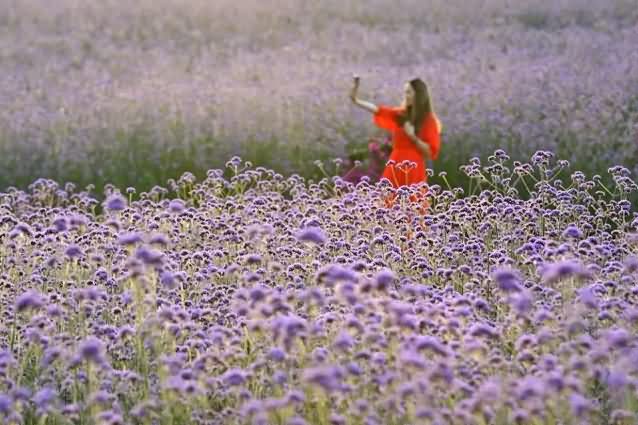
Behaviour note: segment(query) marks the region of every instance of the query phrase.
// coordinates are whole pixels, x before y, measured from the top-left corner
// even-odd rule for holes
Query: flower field
[[[234,155],[281,173],[318,179],[322,175],[312,164],[315,159],[327,160],[366,147],[374,128],[368,114],[353,106],[348,98],[352,72],[361,75],[361,97],[375,102],[399,105],[403,82],[418,76],[430,85],[435,109],[444,126],[441,156],[430,168],[446,172],[450,183],[460,186],[465,180],[457,167],[475,155],[485,161],[494,150],[504,148],[515,160],[524,161],[538,150],[550,150],[589,176],[600,174],[605,178],[607,168],[620,164],[638,174],[638,10],[634,0],[479,0],[470,8],[465,0],[414,0],[324,0],[320,1],[194,0],[85,1],[73,0],[3,0],[0,15],[0,191],[14,185],[22,189],[42,176],[84,187],[92,183],[99,191],[108,183],[145,190],[189,171],[202,180],[209,168],[220,168]]]
[[[138,0],[3,0],[0,5],[0,404],[0,425],[638,425],[638,72],[638,9],[634,0],[396,0],[272,0]],[[421,215],[410,196],[423,194],[419,187],[395,189],[379,178],[391,150],[391,136],[375,130],[371,119],[348,100],[352,72],[361,75],[360,96],[377,104],[398,105],[404,82],[418,76],[428,83],[443,130],[440,158],[428,165],[427,214]],[[390,209],[384,199],[399,197]]]
[[[483,164],[477,157],[461,167],[474,189],[468,193],[457,187],[429,186],[431,212],[419,217],[406,203],[411,189],[398,192],[403,201],[387,210],[380,199],[392,189],[383,183],[372,185],[365,179],[355,186],[337,177],[310,184],[297,174],[288,177],[234,158],[225,165],[233,177],[225,178],[223,169],[211,169],[201,182],[188,173],[169,185],[138,194],[109,185],[103,205],[88,193],[41,178],[24,191],[13,189],[0,194],[0,412],[4,424],[504,424],[636,424],[638,407],[638,217],[626,198],[638,188],[622,165],[607,170],[615,185],[605,187],[599,175],[590,180],[548,151],[537,151],[527,163],[514,162],[500,149]],[[524,201],[513,185],[515,180],[530,189]]]

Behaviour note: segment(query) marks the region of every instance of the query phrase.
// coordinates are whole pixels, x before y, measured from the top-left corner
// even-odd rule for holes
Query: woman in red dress
[[[425,162],[427,158],[434,160],[438,158],[440,147],[441,124],[433,109],[428,87],[419,77],[405,83],[403,100],[401,105],[397,107],[376,104],[356,98],[359,84],[359,77],[355,76],[350,98],[357,105],[367,110],[373,114],[373,122],[379,127],[388,131],[392,134],[393,148],[387,164],[381,177],[389,180],[395,189],[403,186],[418,185],[427,181]],[[422,184],[418,194],[410,196],[410,201],[419,203],[423,214],[428,207],[425,188]],[[394,203],[396,196],[396,191],[386,201],[386,206],[391,207]]]

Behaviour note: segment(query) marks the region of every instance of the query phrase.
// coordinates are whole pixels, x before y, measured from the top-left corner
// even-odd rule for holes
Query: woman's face
[[[404,91],[403,106],[405,107],[410,106],[413,104],[414,96],[414,90],[409,82],[406,82],[404,86]]]

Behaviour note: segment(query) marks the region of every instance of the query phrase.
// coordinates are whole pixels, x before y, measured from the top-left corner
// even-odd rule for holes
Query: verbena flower
[[[325,391],[330,392],[339,390],[341,386],[341,380],[344,376],[344,372],[340,367],[328,365],[321,366],[304,369],[302,375],[302,380],[305,382],[316,385],[324,389]]]
[[[13,406],[13,401],[8,395],[0,393],[0,414],[7,416],[12,412]]]
[[[377,290],[384,290],[388,288],[396,279],[396,275],[391,270],[387,269],[383,269],[375,275],[375,281],[376,285],[375,286]]]
[[[47,387],[39,390],[35,393],[33,397],[33,401],[37,409],[42,412],[47,411],[49,407],[53,404],[57,397],[56,392],[52,389]]]
[[[35,309],[39,309],[44,305],[44,301],[42,297],[37,291],[30,290],[17,297],[15,304],[15,308],[17,312],[22,312],[26,310]]]
[[[82,249],[76,244],[70,244],[65,250],[65,255],[69,257],[70,258],[75,258],[80,257],[84,254],[83,253]]]
[[[582,264],[579,260],[568,259],[566,260],[562,260],[557,262],[544,265],[542,272],[542,281],[545,283],[553,283],[559,280],[572,276],[580,278],[588,278],[592,275]]]
[[[180,213],[184,211],[185,207],[185,202],[181,199],[174,199],[169,202],[169,207],[168,205],[169,210],[173,213]]]
[[[327,237],[325,233],[321,228],[312,226],[301,229],[296,236],[299,241],[306,242],[310,242],[319,245],[323,245],[327,241]]]
[[[592,402],[588,399],[577,393],[572,393],[569,397],[569,402],[571,409],[572,413],[576,418],[583,419],[593,408]]]
[[[521,290],[520,282],[520,278],[519,273],[514,270],[507,268],[500,268],[495,270],[492,276],[498,285],[499,289],[507,293],[516,292]]]
[[[128,203],[125,197],[118,193],[111,195],[106,199],[104,203],[104,207],[108,210],[113,211],[120,211],[126,208]]]
[[[222,379],[225,385],[230,386],[238,386],[242,385],[246,382],[247,378],[245,372],[239,369],[231,369],[226,372],[222,375]]]
[[[80,360],[88,361],[94,363],[99,364],[103,363],[105,359],[104,355],[105,353],[104,346],[103,342],[99,339],[93,336],[89,336],[80,343],[78,350],[78,356]]]

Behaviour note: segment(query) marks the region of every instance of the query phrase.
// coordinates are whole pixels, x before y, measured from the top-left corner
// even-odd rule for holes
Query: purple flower
[[[105,200],[104,205],[107,210],[114,211],[119,211],[124,210],[127,206],[127,200],[121,194],[117,193],[110,196]]]
[[[44,304],[43,300],[41,296],[37,291],[29,290],[19,296],[16,300],[15,307],[17,312],[21,312],[28,309],[37,309],[41,308]]]
[[[299,241],[306,242],[310,242],[319,245],[321,245],[325,243],[327,239],[325,232],[321,228],[314,226],[310,226],[301,230],[297,233],[296,237]]]
[[[246,373],[239,369],[230,369],[222,375],[222,380],[226,386],[238,386],[243,384],[246,380]]]
[[[334,342],[334,346],[338,349],[342,351],[346,351],[350,349],[354,344],[354,340],[350,334],[346,330],[342,330],[337,337]]]
[[[49,406],[55,399],[56,395],[55,391],[50,388],[41,388],[33,397],[33,401],[39,410],[46,410]]]
[[[252,253],[254,254],[250,254],[245,257],[246,264],[250,264],[248,265],[255,264],[261,264],[262,260],[262,259],[261,255]]]
[[[290,390],[285,396],[289,403],[297,404],[301,404],[305,402],[306,398],[305,395],[302,391],[296,390]]]
[[[442,344],[438,338],[431,336],[418,336],[415,342],[415,349],[420,350],[428,350],[434,353],[445,357],[450,356],[447,347],[443,344]]]
[[[13,403],[11,398],[5,394],[0,393],[0,414],[7,416],[11,413]]]
[[[524,401],[536,397],[540,397],[544,392],[544,383],[538,378],[531,376],[524,378],[519,384],[518,387],[517,396],[519,400]]]
[[[529,291],[525,290],[518,293],[513,294],[510,299],[510,303],[519,316],[525,316],[532,310],[533,306],[533,299]]]
[[[479,323],[472,326],[469,332],[471,336],[477,337],[498,338],[498,332],[492,327],[488,325]]]
[[[521,286],[519,285],[520,279],[518,273],[514,270],[507,268],[500,268],[495,270],[492,276],[496,282],[500,290],[507,293],[513,292],[517,292],[521,290]]]
[[[417,369],[423,370],[426,366],[426,362],[424,358],[417,352],[410,350],[403,350],[399,356],[400,360],[404,365],[413,367]]]
[[[70,258],[75,258],[79,257],[83,255],[83,253],[81,249],[78,245],[74,244],[72,244],[67,247],[64,254]]]
[[[563,232],[562,236],[565,238],[581,239],[583,237],[583,233],[580,230],[576,225],[569,225]]]
[[[564,378],[563,377],[560,373],[553,373],[549,375],[548,375],[546,379],[546,384],[552,389],[556,392],[560,392],[566,387],[566,383]]]
[[[67,230],[68,226],[68,221],[67,217],[63,216],[57,216],[52,222],[53,227],[54,227],[57,232],[63,232]]]
[[[185,208],[185,202],[181,199],[174,199],[170,201],[169,206],[169,210],[174,213],[181,213]]]
[[[135,253],[135,257],[139,259],[148,265],[160,265],[163,263],[164,255],[162,252],[143,246],[142,246],[137,249]]]
[[[363,373],[363,369],[355,362],[350,362],[346,364],[346,369],[348,373],[354,376],[359,376]]]
[[[357,282],[358,278],[356,272],[348,268],[341,266],[337,264],[331,264],[324,267],[317,272],[317,277],[320,281],[325,278],[327,282],[332,283],[339,281],[344,281]]]
[[[103,344],[101,340],[93,336],[89,336],[80,344],[79,349],[78,355],[79,359],[88,361],[93,362],[99,364],[104,361],[104,348]]]
[[[638,256],[634,255],[629,255],[625,258],[624,263],[624,272],[629,274],[633,273],[638,270]]]
[[[582,303],[586,306],[591,309],[596,309],[598,306],[598,299],[590,286],[581,288],[578,292],[578,297],[581,303]]]
[[[167,271],[162,271],[160,275],[160,283],[165,287],[169,289],[174,289],[177,285],[177,280],[174,273],[166,270]]]
[[[127,232],[129,233],[125,233],[118,236],[118,242],[119,244],[124,246],[133,245],[142,241],[142,234],[138,232]]]
[[[166,235],[159,233],[152,235],[150,239],[149,240],[149,244],[154,245],[161,245],[165,246],[169,244],[170,240],[169,239]]]
[[[578,418],[582,418],[593,408],[591,401],[587,399],[581,395],[577,393],[572,393],[569,398],[569,402],[571,407],[572,413]]]
[[[629,381],[627,377],[627,373],[628,372],[614,369],[609,372],[607,379],[607,384],[610,389],[614,391],[618,391],[623,389],[627,385]]]
[[[320,386],[320,387],[329,392],[339,390],[340,388],[341,380],[344,376],[344,372],[340,367],[332,366],[319,366],[317,367],[304,369],[302,376],[302,380],[308,383]]]
[[[279,347],[273,347],[269,352],[269,353],[268,357],[272,360],[278,362],[285,360],[286,355],[284,350]]]
[[[629,332],[624,329],[620,328],[618,329],[613,329],[608,331],[606,336],[608,343],[611,348],[618,349],[625,348],[629,346],[631,342],[632,338]]]
[[[543,283],[553,283],[565,278],[575,275],[580,278],[586,278],[590,277],[590,272],[579,261],[571,259],[567,259],[551,264],[544,264],[542,272],[542,278]]]
[[[384,269],[377,273],[375,277],[376,289],[380,290],[384,290],[390,286],[396,279],[396,275],[389,269]]]

